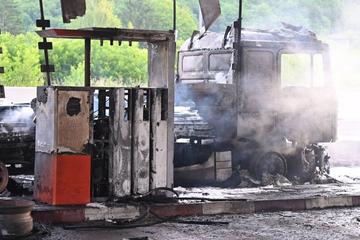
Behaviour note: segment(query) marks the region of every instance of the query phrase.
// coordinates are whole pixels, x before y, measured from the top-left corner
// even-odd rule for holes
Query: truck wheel
[[[0,163],[0,193],[4,191],[8,183],[9,177],[8,171],[5,165],[1,160]]]
[[[256,159],[254,159],[255,161],[253,166],[253,170],[257,178],[257,179],[261,180],[264,173],[268,174],[275,175],[274,176],[278,174],[284,176],[286,175],[287,171],[287,164],[286,160],[280,153],[274,152],[266,152]]]

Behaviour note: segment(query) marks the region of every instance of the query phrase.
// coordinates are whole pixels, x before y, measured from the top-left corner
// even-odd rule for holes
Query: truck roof
[[[243,28],[241,32],[241,42],[272,42],[303,43],[323,43],[318,40],[316,34],[309,29],[305,27],[301,26],[294,26],[290,24],[282,22],[283,27],[275,29],[267,30],[253,29],[249,29]],[[210,32],[200,38],[198,36],[194,37],[191,44],[191,38],[186,40],[182,46],[181,46],[179,51],[193,51],[200,50],[223,49],[232,49],[235,37],[234,36],[236,33],[235,29],[232,25],[231,29],[225,39],[224,37],[225,33],[218,33]]]

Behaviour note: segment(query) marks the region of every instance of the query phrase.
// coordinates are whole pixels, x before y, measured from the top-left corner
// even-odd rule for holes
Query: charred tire
[[[0,193],[4,191],[8,183],[9,177],[8,169],[7,169],[5,165],[1,160],[0,163]]]
[[[257,179],[261,180],[264,173],[265,174],[269,174],[274,175],[274,176],[278,174],[284,176],[286,175],[287,171],[287,164],[286,160],[280,153],[274,152],[266,152],[261,155],[257,158],[255,158],[253,163],[252,166],[253,173],[256,175]]]

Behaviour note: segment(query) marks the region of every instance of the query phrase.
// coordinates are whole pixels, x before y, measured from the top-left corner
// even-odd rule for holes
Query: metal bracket
[[[54,65],[41,65],[41,72],[55,72],[55,70]]]
[[[195,36],[196,35],[200,33],[199,31],[195,30],[194,30],[191,37],[190,42],[189,50],[190,49],[191,49],[193,45],[193,40]]]
[[[50,26],[50,20],[41,19],[37,19],[36,22],[36,26],[40,28],[49,28]]]
[[[222,48],[224,48],[227,42],[227,37],[231,29],[231,27],[229,26],[227,26],[223,39],[222,46]]]
[[[51,49],[52,49],[52,42],[40,42],[38,43],[38,47],[40,50]]]

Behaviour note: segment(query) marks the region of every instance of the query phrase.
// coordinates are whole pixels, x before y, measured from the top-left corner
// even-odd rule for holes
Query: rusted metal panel
[[[132,120],[132,157],[132,190],[133,194],[142,193],[147,193],[150,189],[149,179],[150,169],[150,123],[149,96],[150,94],[148,89],[135,88],[133,91],[134,106]]]
[[[66,152],[82,152],[85,146],[89,140],[89,105],[88,101],[89,97],[89,91],[58,91],[58,102],[57,106],[58,110],[58,127],[57,136],[58,140],[57,147],[57,153]]]
[[[168,106],[167,102],[168,94],[168,89],[161,89],[151,89],[151,138],[152,136],[151,143],[151,190],[160,187],[167,187],[167,153],[168,145],[166,136],[167,136],[168,127],[167,123],[168,117]]]
[[[85,15],[86,9],[86,1],[84,0],[61,0],[61,4],[63,20],[64,23],[69,23],[71,22],[70,19],[75,19],[78,17],[76,16],[81,16]]]
[[[202,14],[204,21],[205,28],[205,32],[213,25],[220,16],[221,14],[221,10],[219,0],[199,0],[199,2]]]
[[[168,128],[167,133],[167,139],[168,143],[167,152],[167,187],[173,188],[174,182],[174,103],[174,89],[175,89],[173,76],[175,75],[173,66],[175,65],[175,57],[176,47],[175,42],[171,41],[168,46],[167,60],[168,62],[167,68],[168,68],[167,78],[168,82],[167,86],[168,90],[168,102],[167,100],[168,108],[168,117],[167,124]]]
[[[174,144],[174,70],[173,66],[175,65],[175,52],[176,47],[172,37],[167,39],[170,41],[164,42],[154,42],[149,44],[149,53],[148,62],[149,66],[148,73],[148,79],[149,87],[166,88],[168,89],[167,104],[167,156],[166,160],[167,174],[167,187],[173,187],[174,178],[173,174]]]
[[[109,171],[109,180],[112,190],[113,195],[118,197],[131,196],[131,137],[132,133],[131,115],[131,89],[117,88],[111,91],[110,96],[110,138],[112,142],[113,150],[110,158]]]
[[[148,62],[148,73],[149,79],[148,79],[150,88],[151,87],[167,87],[168,85],[168,74],[169,70],[168,59],[168,42],[156,42],[154,43],[149,43]],[[165,66],[167,67],[162,67]]]
[[[65,152],[82,152],[89,139],[89,91],[71,88],[43,87],[38,87],[37,106],[36,140],[35,152],[39,152],[52,153],[56,152],[60,153]]]
[[[219,50],[215,51],[204,50],[196,52],[181,52],[179,55],[179,69],[182,73],[181,76],[180,83],[217,83],[225,85],[233,83],[233,79],[231,67],[233,50],[229,49],[223,50]]]
[[[148,42],[163,41],[165,42],[170,41],[174,41],[175,37],[173,33],[164,31],[147,30],[131,29],[107,28],[87,28],[85,29],[80,29],[76,30],[70,29],[52,29],[37,31],[38,35],[42,37],[55,38],[61,38],[84,39],[88,38],[93,39],[98,39],[120,41],[127,41]]]
[[[56,151],[57,143],[55,137],[56,137],[54,133],[57,132],[56,120],[57,112],[57,97],[54,96],[58,93],[54,88],[50,87],[44,87],[42,86],[37,88],[37,99],[36,103],[37,107],[36,114],[36,140],[35,151],[38,152],[51,153]]]
[[[54,156],[48,153],[36,152],[35,155],[36,161],[35,159],[34,174],[34,198],[42,202],[51,203],[53,202],[53,197],[55,189],[53,188],[54,184],[54,180],[52,176],[54,176],[54,162],[53,160]]]

